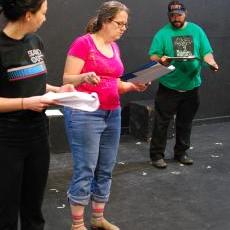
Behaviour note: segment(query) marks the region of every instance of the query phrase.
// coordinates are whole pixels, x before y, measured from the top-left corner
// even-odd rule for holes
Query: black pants
[[[150,156],[151,160],[156,160],[164,158],[164,154],[166,146],[167,140],[167,130],[170,122],[174,115],[176,115],[176,141],[174,149],[174,155],[183,155],[190,146],[190,140],[192,125],[192,121],[198,109],[200,101],[199,96],[198,88],[184,92],[179,92],[168,88],[160,84],[156,95],[155,102],[155,114],[153,128],[152,137],[150,145]]]
[[[47,134],[47,126],[44,121],[35,122],[35,124],[27,121],[0,120],[0,230],[18,230],[18,218],[20,218],[21,230],[44,230],[44,219],[41,210],[44,193],[47,180],[49,164],[49,148]]]

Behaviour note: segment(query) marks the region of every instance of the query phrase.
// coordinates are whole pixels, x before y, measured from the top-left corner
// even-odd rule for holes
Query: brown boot
[[[121,229],[107,221],[104,217],[101,218],[92,218],[91,221],[91,229],[94,230],[119,230]]]

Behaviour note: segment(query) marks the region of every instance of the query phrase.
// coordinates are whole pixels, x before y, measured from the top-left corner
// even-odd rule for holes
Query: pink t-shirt
[[[109,110],[114,110],[120,106],[120,101],[119,97],[117,79],[123,74],[124,68],[120,58],[120,53],[117,44],[113,42],[111,45],[113,50],[113,57],[109,58],[102,54],[97,48],[90,34],[87,34],[77,38],[72,44],[68,52],[68,55],[78,57],[84,61],[84,65],[81,73],[91,72],[95,72],[101,79],[99,84],[95,86],[87,83],[82,84],[76,88],[79,91],[90,93],[95,92],[98,94],[100,102],[100,109]]]

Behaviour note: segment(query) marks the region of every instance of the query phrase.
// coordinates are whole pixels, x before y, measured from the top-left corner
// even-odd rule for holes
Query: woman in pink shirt
[[[146,85],[123,82],[119,78],[123,74],[124,68],[120,56],[120,51],[115,41],[119,39],[127,29],[128,17],[128,8],[123,4],[117,1],[109,1],[102,4],[98,12],[97,16],[90,21],[87,28],[87,34],[77,38],[72,44],[69,50],[64,71],[64,83],[71,83],[75,85],[76,90],[89,93],[94,92],[98,94],[100,102],[100,108],[94,112],[87,112],[65,108],[65,120],[67,133],[73,157],[74,170],[72,180],[67,194],[70,203],[73,223],[72,230],[85,230],[84,219],[84,208],[92,199],[92,210],[91,227],[94,229],[119,230],[118,227],[110,223],[103,217],[104,207],[109,198],[113,168],[115,164],[119,145],[121,112],[119,94],[131,91],[142,91],[146,89]]]

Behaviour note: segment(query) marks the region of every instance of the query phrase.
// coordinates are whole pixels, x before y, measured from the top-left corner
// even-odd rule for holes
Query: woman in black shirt
[[[47,4],[47,0],[1,0],[1,11],[7,19],[7,23],[0,33],[0,182],[0,229],[15,230],[17,229],[19,213],[20,217],[21,230],[44,230],[44,220],[41,209],[48,172],[49,164],[49,151],[47,125],[47,119],[45,115],[44,109],[51,105],[55,104],[55,101],[44,99],[42,95],[48,91],[66,91],[69,86],[61,87],[56,87],[46,84],[46,78],[47,72],[42,41],[34,32],[42,25],[46,18]]]

